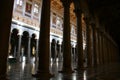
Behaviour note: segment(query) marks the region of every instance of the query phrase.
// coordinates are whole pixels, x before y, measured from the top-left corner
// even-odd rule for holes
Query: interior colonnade
[[[9,41],[9,47],[8,60],[11,61],[9,60],[14,59],[18,61],[16,62],[26,62],[30,63],[35,61],[35,63],[38,59],[38,40],[39,42],[38,38],[39,32],[40,31],[30,30],[26,28],[24,28],[19,25],[16,26],[15,24],[12,24],[10,36]],[[50,59],[56,58],[54,59],[56,60],[57,58],[60,62],[60,56],[62,61],[62,42],[58,39],[52,35],[50,35],[51,39],[50,40]],[[72,49],[73,51],[73,55],[75,52],[75,48],[72,44],[71,46],[73,47],[70,47],[74,49]],[[55,53],[52,52],[55,51]]]
[[[88,58],[87,66],[90,67],[96,67],[102,65],[106,65],[112,63],[114,63],[118,61],[118,56],[117,58],[118,54],[118,47],[114,40],[112,38],[109,34],[110,33],[107,33],[103,27],[102,25],[101,27],[99,23],[98,25],[100,26],[95,26],[98,24],[91,22],[93,23],[88,23],[86,31],[87,31],[87,38],[86,42],[87,41],[86,45],[87,49],[87,60]],[[115,49],[117,50],[114,50]]]
[[[33,30],[26,31],[29,29],[24,30],[26,29],[24,28],[23,30],[22,27],[19,25],[16,26],[15,24],[10,25],[12,26],[11,28],[11,32],[9,42],[9,52],[8,56],[9,58],[7,59],[12,58],[17,58],[15,59],[19,62],[23,62],[21,61],[25,60],[25,59],[23,59],[25,55],[26,60],[28,62],[31,62],[31,57],[35,57],[36,61],[37,60],[38,52],[38,38],[37,34],[39,34],[37,30],[36,32]]]
[[[86,26],[86,45],[87,65],[88,69],[90,67],[94,67],[100,65],[108,64],[110,63],[117,62],[118,60],[117,56],[118,50],[118,48],[115,42],[114,41],[106,31],[102,28],[101,27],[99,23],[99,28],[96,23],[96,19],[94,23],[89,22],[92,20],[85,18]],[[50,47],[50,34],[50,0],[43,0],[42,3],[41,19],[39,41],[38,54],[39,59],[38,64],[38,68],[36,74],[33,74],[34,77],[50,77],[52,76],[49,70],[49,65]],[[4,0],[3,3],[7,4],[5,5],[0,5],[0,7],[4,7],[4,11],[0,14],[2,23],[1,21],[0,24],[1,22],[0,37],[1,37],[0,44],[0,67],[3,67],[1,68],[0,69],[0,80],[6,80],[7,65],[8,49],[9,38],[11,21],[12,17],[12,12],[14,0],[6,1],[8,0]],[[70,5],[72,2],[72,0],[61,0],[64,10],[63,18],[64,16],[63,23],[63,64],[62,71],[59,72],[66,73],[73,73],[74,71],[71,67],[71,54],[70,27]],[[77,22],[77,51],[78,55],[77,70],[85,69],[84,65],[85,59],[83,55],[83,42],[81,22],[81,13],[87,14],[81,9],[85,6],[81,7],[75,2],[73,3],[78,6],[74,8],[76,9],[75,10]],[[28,51],[30,51],[30,46],[28,46]],[[28,45],[30,44],[30,40],[28,40]],[[21,42],[21,38],[19,38],[19,42]],[[18,48],[18,52],[20,50],[19,46]],[[7,3],[5,2],[7,1]],[[29,35],[28,37],[30,37]],[[44,64],[43,62],[44,60]],[[20,44],[19,45],[20,47]]]

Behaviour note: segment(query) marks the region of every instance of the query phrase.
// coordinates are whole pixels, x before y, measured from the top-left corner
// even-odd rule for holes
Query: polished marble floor
[[[17,62],[8,63],[7,73],[8,75],[9,80],[120,80],[120,64],[116,63],[102,66],[100,66],[97,68],[87,68],[84,70],[75,71],[71,74],[65,74],[57,72],[60,71],[62,68],[62,61],[50,62],[50,73],[55,75],[53,77],[49,79],[39,78],[39,79],[32,76],[32,74],[35,74],[37,70],[37,61],[36,64],[33,60],[31,63],[26,63],[24,60],[23,62],[15,63]],[[73,70],[76,66],[76,63],[74,62],[72,62],[72,68]]]

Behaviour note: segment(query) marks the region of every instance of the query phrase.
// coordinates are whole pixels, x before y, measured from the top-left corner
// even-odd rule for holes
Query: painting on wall
[[[32,4],[28,3],[26,3],[26,7],[25,11],[30,14],[31,14],[32,10]]]

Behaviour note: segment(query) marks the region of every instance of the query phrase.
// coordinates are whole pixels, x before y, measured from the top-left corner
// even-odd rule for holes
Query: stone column
[[[98,47],[97,49],[98,45],[98,41],[97,30],[95,24],[90,25],[92,26],[93,32],[93,49],[94,61],[94,65],[96,68],[97,64],[98,66],[99,60],[98,57],[99,59],[98,54]]]
[[[83,53],[83,42],[82,29],[82,18],[81,20],[82,15],[82,11],[79,9],[75,9],[75,12],[77,20],[77,52],[78,60],[77,65],[77,69],[83,69],[84,68],[84,64]]]
[[[99,65],[103,64],[102,63],[101,52],[102,54],[101,49],[101,35],[99,27],[98,30],[98,47],[99,59]]]
[[[72,1],[70,0],[61,0],[62,3],[64,8],[64,14],[63,27],[63,64],[62,71],[60,72],[67,73],[72,73],[73,71],[72,72],[71,61],[71,46],[70,33],[70,5]]]
[[[101,29],[101,60],[103,62],[101,62],[103,66],[104,62],[104,42],[103,31]]]
[[[107,59],[107,64],[109,64],[109,47],[108,42],[109,42],[108,38],[108,34],[106,34],[106,55],[107,57],[106,61]]]
[[[105,36],[105,32],[104,30],[103,39],[103,44],[104,56],[104,64],[107,64],[107,60],[106,51],[106,41]]]
[[[107,53],[108,55],[107,50],[107,35],[106,37],[107,34],[105,32],[104,38],[105,48],[104,46],[105,50],[105,64],[108,64],[108,58]]]
[[[30,48],[31,50],[30,45],[31,41],[31,37],[28,37],[28,42],[27,55],[26,62],[31,62],[30,56],[31,58],[30,51],[31,51]]]
[[[92,37],[91,39],[92,34],[92,30],[90,25],[89,24],[89,18],[85,18],[86,26],[86,31],[87,33],[86,34],[87,38],[86,38],[87,52],[87,66],[89,67],[93,67],[93,63],[92,56],[93,56],[92,51]]]
[[[36,39],[36,49],[35,58],[35,62],[39,61],[38,60],[38,41],[40,40]]]
[[[100,63],[100,51],[99,47],[100,49],[99,44],[99,32],[98,27],[96,27],[97,37],[97,52],[98,58],[97,57],[98,61],[97,59],[98,62],[98,66]]]
[[[113,44],[111,40],[111,62],[112,64],[114,60],[113,51]]]
[[[108,49],[107,47],[108,57],[108,63],[110,63],[110,51],[109,40],[108,35],[107,37],[107,45]]]
[[[106,53],[106,64],[108,64],[108,53],[107,42],[107,32],[105,35],[105,41]]]
[[[110,44],[109,42],[110,50],[110,63],[112,63],[112,43],[110,38]]]
[[[19,35],[18,47],[17,56],[17,61],[19,62],[20,61],[20,57],[21,47],[21,41],[22,37],[23,36]]]
[[[104,49],[103,44],[104,46],[103,42],[104,38],[103,40],[103,33],[101,29],[101,53],[102,65],[104,64]]]
[[[14,0],[4,0],[0,2],[0,7],[3,9],[5,9],[1,11],[0,16],[0,80],[7,80],[6,77],[7,63],[8,50],[9,40],[10,31],[11,25],[12,13]]]
[[[49,57],[50,53],[49,55],[50,51],[50,47],[49,49],[50,45],[49,47],[50,43],[50,0],[43,0],[42,3],[41,19],[41,20],[40,24],[41,22],[40,29],[39,42],[38,57],[39,55],[38,68],[37,73],[33,75],[34,77],[47,78],[46,80],[50,78],[52,75],[50,74],[49,67],[49,59],[50,55]]]

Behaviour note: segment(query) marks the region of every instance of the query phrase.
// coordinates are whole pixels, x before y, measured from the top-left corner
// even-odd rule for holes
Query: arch
[[[14,28],[11,33],[10,39],[10,43],[9,48],[10,49],[9,52],[11,56],[16,57],[16,53],[18,48],[18,41],[19,35],[18,37],[19,30],[15,28]]]
[[[15,28],[12,30],[12,33],[18,34],[19,32],[19,30]]]
[[[29,37],[29,32],[28,31],[24,31],[23,34],[23,36]]]
[[[36,46],[37,48],[36,44],[37,42],[36,38],[36,34],[34,32],[31,37],[31,41],[30,46],[31,50],[30,48],[31,52],[30,50],[31,56],[35,56],[36,54]]]
[[[34,38],[36,38],[36,34],[34,32],[31,37],[32,38],[36,39]]]
[[[29,36],[29,32],[25,31],[24,31],[22,36],[22,40],[21,44],[24,51],[23,54],[25,56],[27,56],[28,50],[28,44]]]

